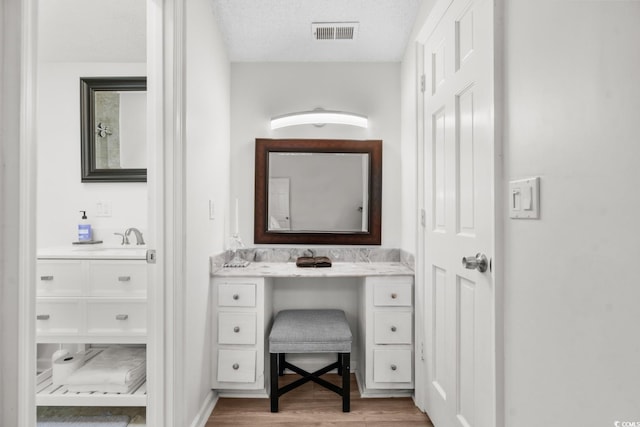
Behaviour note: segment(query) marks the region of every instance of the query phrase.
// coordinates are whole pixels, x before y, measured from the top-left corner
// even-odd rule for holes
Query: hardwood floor
[[[351,375],[351,412],[343,414],[340,396],[314,383],[310,382],[282,396],[279,401],[279,413],[271,413],[269,399],[220,398],[205,427],[244,426],[292,427],[298,426],[392,427],[433,426],[429,418],[416,407],[411,398],[373,398],[361,399],[354,374]],[[286,375],[280,378],[280,386],[298,379],[298,375]],[[340,385],[340,378],[335,374],[328,374],[322,377],[335,384]]]

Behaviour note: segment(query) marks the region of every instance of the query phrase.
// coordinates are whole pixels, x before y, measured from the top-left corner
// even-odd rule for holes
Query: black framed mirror
[[[81,77],[80,81],[81,131],[81,182],[147,182],[146,158],[146,77]]]
[[[382,163],[382,140],[296,139],[255,139],[255,192],[254,243],[288,244],[381,245]]]

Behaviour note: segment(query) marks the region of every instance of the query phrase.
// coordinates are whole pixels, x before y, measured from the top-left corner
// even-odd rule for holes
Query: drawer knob
[[[233,300],[239,300],[239,294],[235,294],[232,296]]]
[[[396,326],[391,326],[391,328],[390,328],[392,332],[396,332],[397,329]]]
[[[119,314],[114,317],[118,320],[127,320],[128,318],[128,314]]]
[[[43,281],[53,281],[54,277],[55,276],[50,275],[48,276],[42,276],[39,278]]]
[[[394,364],[391,365],[391,370],[394,371],[398,370],[397,369],[397,366]]]
[[[398,293],[392,293],[391,296],[392,299],[396,299],[398,295],[396,294]]]
[[[129,276],[119,276],[118,279],[118,281],[123,282],[127,282],[131,280],[131,277]]]
[[[233,329],[234,332],[236,333],[240,332],[240,328],[239,326],[235,326]]]
[[[41,315],[37,315],[37,320],[47,320],[51,317],[50,316],[49,314],[39,314]]]
[[[234,370],[238,370],[239,369],[239,365],[238,363],[234,363],[232,367]]]

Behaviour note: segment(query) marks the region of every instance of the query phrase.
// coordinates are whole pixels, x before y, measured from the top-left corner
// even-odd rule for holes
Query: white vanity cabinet
[[[212,279],[212,304],[214,308],[212,316],[212,388],[220,390],[221,395],[233,395],[234,391],[245,390],[244,396],[251,396],[251,390],[258,396],[263,397],[268,385],[267,371],[268,350],[266,342],[272,318],[270,283],[269,278],[249,277],[221,278]]]
[[[373,396],[387,396],[404,395],[414,387],[413,376],[414,365],[413,350],[413,276],[400,276],[378,277],[365,277],[360,291],[359,336],[361,352],[359,359],[357,374],[362,397]]]
[[[146,302],[147,268],[145,260],[61,259],[39,259],[37,264],[36,307],[36,334],[38,343],[76,343],[80,342],[103,343],[146,343]]]
[[[101,250],[58,250],[38,255],[36,278],[36,339],[38,344],[76,344],[80,348],[87,348],[86,344],[145,344],[147,340],[147,264],[143,249],[122,249],[122,254],[106,255]],[[37,375],[36,402],[38,406],[146,406],[146,382],[129,394],[75,393],[68,392],[64,386],[53,386],[52,381],[52,369],[46,369]],[[100,349],[90,348],[86,350],[87,359],[98,353]]]

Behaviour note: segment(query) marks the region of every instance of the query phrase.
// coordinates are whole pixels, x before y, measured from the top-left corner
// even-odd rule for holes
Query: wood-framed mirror
[[[81,133],[81,182],[147,182],[146,158],[146,77],[81,77],[80,81]]]
[[[255,187],[254,244],[322,244],[345,245],[381,245],[382,167],[382,140],[299,139],[268,139],[258,138],[255,142]]]

